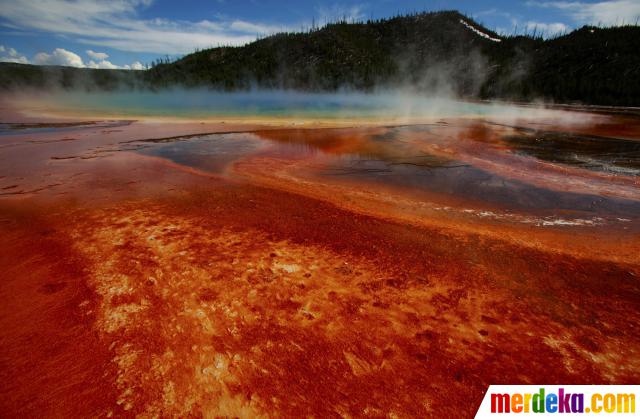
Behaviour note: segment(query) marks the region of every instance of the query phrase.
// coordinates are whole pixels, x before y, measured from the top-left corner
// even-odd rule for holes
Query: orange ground
[[[490,383],[633,383],[640,374],[640,242],[636,222],[611,226],[542,226],[505,219],[473,216],[473,210],[500,211],[496,206],[364,180],[322,177],[316,171],[335,155],[353,151],[386,156],[393,152],[375,147],[366,139],[386,129],[277,131],[271,127],[137,122],[128,124],[0,137],[0,268],[0,407],[4,416],[43,417],[113,416],[242,417],[472,417]],[[252,153],[211,171],[139,152],[160,144],[135,140],[224,131],[256,131],[266,141],[312,144],[322,154],[282,155],[265,152]],[[491,134],[457,123],[455,149],[430,145],[429,153],[451,154],[475,166],[553,190],[563,190],[557,168],[541,162],[520,171],[499,144],[488,151],[462,139]],[[640,187],[634,178],[567,169],[563,173],[573,186],[604,196],[638,200]],[[624,127],[632,139],[639,131]]]

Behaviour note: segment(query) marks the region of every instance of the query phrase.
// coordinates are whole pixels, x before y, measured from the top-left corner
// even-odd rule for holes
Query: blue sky
[[[640,0],[565,0],[561,1],[505,0],[474,1],[470,0],[370,0],[328,1],[318,0],[100,0],[0,0],[0,61],[110,68],[139,68],[157,58],[166,56],[179,57],[196,49],[222,45],[242,45],[258,37],[282,31],[295,31],[311,26],[313,21],[320,24],[343,17],[349,20],[362,20],[392,16],[398,13],[455,9],[467,14],[499,33],[512,33],[517,26],[519,32],[536,28],[549,36],[588,24],[616,25],[624,23],[635,23],[640,16]]]

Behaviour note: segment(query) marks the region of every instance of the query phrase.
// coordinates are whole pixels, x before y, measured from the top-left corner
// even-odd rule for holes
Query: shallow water
[[[447,98],[416,96],[409,92],[347,93],[303,93],[291,91],[257,91],[228,93],[202,90],[177,90],[157,92],[130,92],[94,93],[68,92],[8,95],[2,101],[13,107],[71,115],[127,117],[164,117],[192,119],[214,117],[284,118],[288,120],[305,119],[367,119],[448,118],[462,116],[492,116],[510,119],[520,117],[552,118],[561,117],[566,120],[587,118],[588,115],[566,111],[559,112],[539,107],[518,107],[506,104],[459,101]]]
[[[91,122],[62,123],[0,123],[0,136],[4,135],[29,134],[60,133],[68,133],[89,128],[102,129],[116,128],[128,125],[131,121],[105,121]]]
[[[455,155],[430,154],[421,147],[425,142],[455,149],[459,139],[444,140],[432,131],[437,127],[445,134],[457,128],[451,125],[446,127],[421,125],[389,128],[323,130],[319,132],[296,130],[230,134],[212,134],[184,140],[176,139],[162,145],[143,149],[142,153],[167,159],[180,164],[215,173],[224,173],[241,159],[258,158],[282,159],[298,161],[296,176],[309,176],[343,183],[364,184],[371,188],[384,186],[414,195],[424,193],[441,197],[442,202],[456,201],[461,205],[482,210],[496,210],[505,216],[513,218],[513,212],[523,214],[523,222],[533,223],[535,215],[540,223],[569,217],[597,224],[617,224],[640,220],[640,201],[601,193],[597,190],[575,192],[533,183],[524,179],[513,179],[499,169],[490,170],[474,166],[470,161],[455,159]],[[541,142],[536,138],[529,142],[507,135],[498,135],[493,143],[470,136],[464,141],[479,142],[486,150],[503,142],[514,148],[506,151],[507,155],[526,156],[520,164],[534,166],[537,160],[550,161],[569,168],[575,166],[596,171],[619,164],[622,158],[625,164],[635,168],[640,162],[640,156],[631,152],[640,146],[640,141],[599,138],[599,146],[594,153],[593,141],[580,142],[585,136],[563,134],[564,146],[559,146],[556,141]],[[567,156],[589,155],[600,164],[580,165]],[[487,155],[499,163],[505,150]],[[605,149],[608,141],[611,145],[606,154],[596,154],[597,150]],[[632,171],[625,171],[632,181],[637,174]],[[567,174],[565,181],[570,183],[572,176]]]
[[[522,134],[515,136],[505,136],[504,140],[510,144],[518,152],[547,161],[580,167],[591,170],[624,174],[632,176],[640,176],[640,141],[631,139],[623,139],[584,135],[570,132],[549,132],[538,130],[529,130]]]

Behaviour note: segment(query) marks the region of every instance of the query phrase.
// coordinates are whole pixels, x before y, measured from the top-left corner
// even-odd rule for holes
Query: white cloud
[[[145,68],[143,64],[141,62],[137,61],[133,63],[132,63],[130,67],[130,69],[135,70],[144,70]]]
[[[7,62],[23,64],[29,64],[29,60],[24,56],[12,57],[1,56],[0,58],[0,62]]]
[[[235,20],[229,25],[229,29],[240,32],[247,33],[253,33],[261,35],[266,34],[270,34],[280,32],[286,32],[291,30],[291,27],[272,25],[258,24],[245,21],[241,20]]]
[[[1,46],[0,49],[1,52],[6,52],[9,56],[10,57],[16,57],[19,55],[15,49],[13,48],[6,48],[3,46]]]
[[[85,65],[89,68],[104,69],[117,69],[120,68],[116,65],[107,60],[103,60],[96,62],[92,60],[91,60]]]
[[[212,31],[220,31],[224,30],[224,26],[219,23],[208,21],[210,20],[203,20],[199,22],[196,22],[194,25],[195,27],[203,30]]]
[[[574,21],[579,24],[603,25],[607,26],[616,25],[620,25],[626,23],[635,23],[640,16],[640,1],[636,0],[611,0],[594,3],[590,3],[579,1],[526,1],[528,6],[557,9],[568,16]]]
[[[0,45],[0,62],[8,62],[24,64],[28,64],[29,60],[25,56],[20,54],[13,48]]]
[[[93,56],[96,60],[90,60],[85,64],[81,57],[73,52],[60,48],[56,48],[51,53],[39,52],[34,56],[33,63],[40,65],[55,65],[76,67],[81,68],[106,69],[125,69],[142,70],[145,68],[138,60],[130,65],[119,66],[105,59],[99,58],[107,58],[109,54],[103,53],[97,53],[91,50],[86,51],[88,56]],[[29,63],[26,57],[18,55],[15,49],[2,47],[1,52],[8,51],[8,57],[0,57],[0,61]]]
[[[85,67],[82,58],[78,55],[70,51],[66,50],[62,48],[57,48],[50,54],[43,52],[41,52],[35,55],[34,60],[34,64],[45,65],[55,65],[75,67]]]
[[[144,70],[145,68],[143,64],[138,61],[136,61],[130,65],[126,64],[122,66],[118,66],[107,60],[101,60],[96,62],[91,59],[86,65],[87,68],[102,69],[115,69],[138,70]]]
[[[144,70],[145,66],[140,62],[136,61],[129,65],[118,66],[107,60],[108,54],[104,53],[97,53],[90,50],[86,51],[88,56],[93,56],[96,60],[91,60],[85,64],[80,56],[71,51],[60,48],[57,48],[50,53],[41,52],[36,54],[33,60],[33,64],[44,65],[54,65],[69,66],[81,68],[110,69],[121,69]],[[32,62],[13,48],[0,45],[0,62],[9,62],[25,64]]]
[[[88,45],[108,47],[124,51],[169,54],[182,54],[191,52],[197,48],[205,48],[220,45],[240,45],[253,41],[257,34],[269,34],[286,29],[286,27],[222,18],[215,22],[205,21],[196,22],[161,19],[140,19],[137,14],[138,10],[149,5],[152,0],[32,0],[10,1],[1,0],[0,15],[7,24],[25,31],[36,31],[72,37],[78,42]],[[354,7],[347,11],[349,18],[362,17],[359,7]]]
[[[544,37],[548,37],[556,35],[571,30],[566,24],[558,22],[554,23],[548,23],[540,22],[530,21],[526,23],[526,28],[529,34],[534,31],[538,34]]]
[[[109,56],[109,55],[103,52],[97,52],[90,50],[86,50],[86,53],[91,59],[96,60],[106,60]]]
[[[129,65],[125,65],[122,67],[123,69],[132,70],[144,70],[146,69],[144,65],[141,62],[137,61]]]

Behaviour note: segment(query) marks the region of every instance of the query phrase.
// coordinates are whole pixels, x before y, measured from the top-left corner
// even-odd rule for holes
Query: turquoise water
[[[117,116],[155,116],[186,117],[245,116],[324,118],[385,118],[408,117],[451,117],[473,115],[510,115],[514,113],[526,114],[527,109],[506,105],[482,103],[464,102],[447,99],[415,96],[404,93],[382,93],[374,94],[352,93],[336,93],[332,94],[267,91],[228,93],[205,91],[188,91],[181,90],[168,92],[60,93],[43,98],[58,110],[90,114],[105,114]]]

